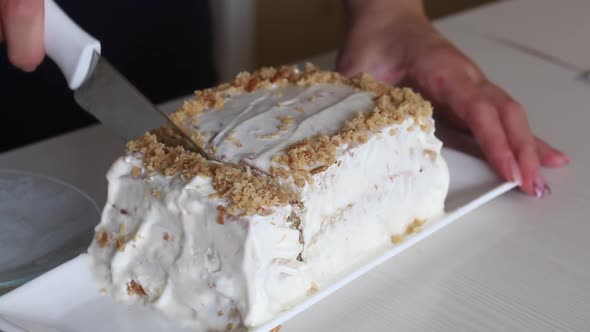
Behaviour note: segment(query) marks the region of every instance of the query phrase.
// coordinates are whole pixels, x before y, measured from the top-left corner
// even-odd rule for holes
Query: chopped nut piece
[[[297,186],[302,188],[303,187],[305,186],[306,182],[304,178],[296,178],[295,181],[294,181]]]
[[[135,295],[133,294],[140,296],[147,296],[147,294],[141,285],[142,284],[140,284],[134,280],[131,280],[129,284],[127,284],[127,291],[128,295]]]
[[[128,215],[128,211],[124,209],[120,209],[120,213],[124,215]]]
[[[217,315],[220,317],[224,315],[223,311],[221,310],[219,311],[218,311]]]
[[[307,295],[311,295],[315,293],[319,290],[319,288],[316,283],[312,281],[311,285],[307,292]]]
[[[120,226],[119,224],[119,229],[118,234],[120,235],[124,235],[126,232],[126,224],[125,222],[121,222]]]
[[[151,191],[151,194],[154,198],[159,199],[161,194],[159,189],[155,188],[154,187]]]
[[[99,231],[96,235],[96,238],[98,242],[100,247],[102,248],[106,247],[109,243],[109,235],[107,232],[103,231]]]
[[[223,225],[225,221],[225,207],[220,205],[217,208],[218,214],[217,219],[217,223]]]
[[[170,239],[170,236],[168,232],[164,232],[163,237],[164,240],[167,241]]]
[[[280,331],[282,327],[282,325],[279,325],[277,326],[270,331],[268,332],[280,332]]]
[[[437,155],[436,151],[427,149],[426,149],[422,152],[428,156],[429,156],[432,161],[435,161],[437,157]]]
[[[232,318],[236,318],[240,317],[240,313],[238,309],[237,308],[233,308],[230,313],[229,317]]]
[[[313,175],[326,171],[329,167],[324,165],[315,168],[310,171],[311,174]]]
[[[420,219],[416,219],[407,227],[406,232],[406,234],[418,233],[419,232],[422,230],[422,226],[425,224],[425,220]]]
[[[140,168],[136,166],[132,169],[131,175],[134,177],[138,177],[141,173],[141,168]]]
[[[294,121],[292,116],[287,115],[285,116],[279,116],[279,119],[281,123],[282,124],[278,127],[279,131],[288,131],[289,127],[289,125],[293,123],[293,121]]]
[[[391,236],[391,240],[392,244],[396,245],[397,244],[401,243],[403,240],[403,236],[399,234],[395,234]]]
[[[123,252],[125,250],[126,242],[124,237],[118,237],[116,240],[116,246],[119,251]]]
[[[262,139],[275,139],[280,137],[280,134],[275,132],[276,133],[270,133],[261,135],[257,135],[256,137]]]

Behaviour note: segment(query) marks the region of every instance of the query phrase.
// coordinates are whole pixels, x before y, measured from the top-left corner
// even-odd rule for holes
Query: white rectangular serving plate
[[[0,331],[11,332],[76,332],[80,331],[89,332],[131,332],[138,331],[145,332],[160,331],[177,332],[192,331],[187,328],[182,328],[151,309],[141,306],[129,306],[116,302],[109,296],[101,293],[99,284],[95,281],[89,267],[89,259],[87,255],[82,255],[48,272],[20,287],[0,297]],[[309,296],[298,305],[280,314],[272,320],[261,326],[251,328],[249,332],[267,332],[307,309],[322,299],[330,303],[329,295],[381,264],[485,203],[516,187],[515,183],[501,183],[485,163],[463,153],[445,148],[443,154],[449,166],[451,177],[451,183],[446,203],[447,214],[437,220],[427,223],[421,232],[406,237],[403,242],[359,266],[330,285]],[[280,331],[288,332],[288,327]]]

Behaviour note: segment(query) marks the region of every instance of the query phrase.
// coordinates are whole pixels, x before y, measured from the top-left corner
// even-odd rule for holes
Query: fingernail
[[[522,176],[520,170],[520,169],[513,156],[510,156],[507,161],[512,181],[518,183],[518,184],[522,184]]]
[[[542,198],[550,194],[551,194],[551,190],[549,186],[544,182],[540,176],[537,176],[533,184],[536,198]]]

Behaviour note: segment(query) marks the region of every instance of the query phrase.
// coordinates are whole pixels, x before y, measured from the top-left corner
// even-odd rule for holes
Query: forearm
[[[354,19],[363,16],[377,17],[388,16],[390,19],[396,16],[402,16],[411,15],[415,16],[426,17],[422,0],[343,0],[349,17],[350,19]]]

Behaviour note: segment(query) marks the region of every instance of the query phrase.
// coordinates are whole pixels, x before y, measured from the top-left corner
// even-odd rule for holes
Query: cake
[[[418,231],[423,224],[442,215],[449,182],[449,173],[441,153],[442,144],[435,136],[431,105],[411,90],[384,85],[365,75],[348,78],[309,65],[302,71],[293,66],[265,68],[252,73],[241,73],[233,82],[198,92],[171,115],[171,119],[208,153],[208,159],[185,147],[174,130],[165,126],[128,143],[128,153],[115,161],[108,173],[108,199],[89,252],[98,276],[108,293],[120,301],[147,305],[198,331],[229,330],[243,326],[258,326],[291,307],[352,269],[400,242],[406,234]]]

